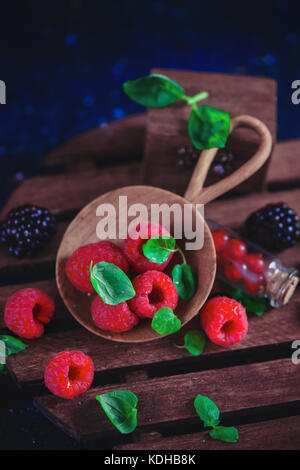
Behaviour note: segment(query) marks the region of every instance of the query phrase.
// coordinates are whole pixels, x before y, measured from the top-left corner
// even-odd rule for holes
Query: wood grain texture
[[[222,355],[229,351],[242,351],[250,348],[288,342],[300,338],[300,294],[298,290],[292,301],[284,307],[270,310],[261,317],[257,317],[253,314],[249,314],[249,332],[242,341],[228,348],[223,348],[207,341],[203,355],[199,358],[194,358],[186,351],[175,347],[176,343],[181,346],[185,332],[192,328],[200,329],[198,316],[176,334],[157,341],[139,344],[117,343],[105,340],[94,335],[83,329],[68,332],[48,334],[41,338],[30,342],[30,347],[17,355],[9,356],[8,361],[9,370],[13,371],[16,380],[20,386],[28,386],[32,381],[39,382],[43,381],[44,368],[48,360],[55,354],[64,349],[71,350],[78,349],[91,356],[94,362],[96,373],[118,370],[122,372],[131,367],[165,364],[167,360],[173,367],[185,360],[191,365],[196,363],[201,367],[201,358],[207,355]]]
[[[208,432],[180,435],[172,437],[151,439],[147,438],[147,434],[138,442],[117,447],[117,449],[125,451],[140,450],[158,451],[163,450],[255,450],[300,450],[300,415],[286,418],[277,419],[259,423],[238,426],[239,436],[239,442],[232,444],[214,440],[209,437]]]
[[[272,80],[263,78],[192,72],[162,69],[152,71],[167,75],[182,85],[186,90],[186,94],[191,96],[202,90],[208,91],[210,96],[203,104],[226,110],[232,117],[243,114],[248,114],[254,116],[264,122],[270,130],[274,141],[276,141],[276,83]],[[182,170],[175,166],[178,158],[178,149],[185,145],[191,146],[187,131],[187,123],[191,108],[180,102],[170,107],[159,109],[149,109],[148,115],[145,151],[142,172],[143,183],[160,187],[183,194],[186,188],[191,175],[191,170]],[[228,147],[230,147],[235,155],[237,163],[240,164],[248,159],[257,147],[257,139],[253,132],[243,129],[236,131],[228,142]],[[266,165],[258,173],[241,186],[235,191],[253,192],[262,189],[265,175]]]
[[[148,426],[157,427],[162,423],[170,423],[193,418],[197,418],[193,404],[194,397],[199,393],[210,397],[224,413],[252,408],[291,402],[299,399],[300,387],[300,368],[292,364],[291,359],[286,359],[264,363],[220,369],[136,382],[130,384],[130,390],[138,396],[138,426],[144,428]],[[40,397],[35,400],[38,409],[70,435],[78,439],[84,439],[118,434],[96,401],[94,396],[116,389],[125,389],[129,387],[123,386],[109,386],[92,388],[84,394],[69,401],[50,395]],[[173,401],[170,397],[177,397]]]
[[[300,139],[295,139],[293,140],[283,141],[276,144],[272,154],[272,159],[268,167],[267,176],[267,185],[272,188],[287,187],[292,185],[300,187],[300,166],[299,162],[300,156]]]
[[[111,162],[112,157],[114,161],[124,161],[128,162],[142,158],[145,134],[145,130],[146,114],[138,114],[136,115],[131,115],[120,120],[113,121],[78,135],[49,153],[43,160],[44,166],[66,165],[69,171],[80,168],[80,165],[88,161],[99,164]]]

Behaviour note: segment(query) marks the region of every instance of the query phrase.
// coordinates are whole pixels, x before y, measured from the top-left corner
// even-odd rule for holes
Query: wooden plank
[[[238,426],[239,434],[239,442],[231,444],[220,441],[215,441],[209,437],[208,432],[180,435],[171,437],[155,439],[148,438],[146,433],[142,440],[138,442],[116,447],[116,449],[124,451],[141,450],[157,451],[162,450],[254,450],[300,450],[300,416],[294,416],[292,417],[283,418],[257,423]]]
[[[16,206],[28,203],[32,204],[36,204],[49,209],[55,214],[62,214],[70,212],[76,212],[95,198],[104,193],[120,187],[138,183],[139,173],[140,168],[138,164],[127,164],[125,165],[113,166],[90,170],[78,173],[67,173],[56,175],[37,177],[24,180],[14,192],[7,202],[2,212],[3,215]]]
[[[223,414],[259,407],[265,407],[281,403],[293,402],[299,399],[300,387],[300,368],[292,364],[291,359],[285,359],[264,363],[247,365],[180,375],[131,383],[130,390],[136,394],[139,400],[138,407],[138,424],[140,428],[152,427],[157,428],[160,423],[167,423],[172,426],[174,422],[194,418],[197,422],[197,418],[193,405],[194,398],[199,393],[210,397],[220,408]],[[35,403],[38,409],[70,435],[78,439],[85,439],[93,437],[106,437],[110,435],[119,435],[97,403],[94,396],[116,389],[125,389],[129,386],[116,386],[98,387],[91,389],[84,394],[69,401],[50,395],[43,396],[36,399]],[[175,401],[169,397],[176,397]]]
[[[20,284],[0,287],[0,309],[1,313],[0,318],[0,328],[5,328],[3,313],[7,300],[11,296],[16,292],[22,289],[30,288],[34,288],[42,291],[49,295],[53,299],[55,303],[55,313],[52,321],[59,319],[72,318],[63,303],[58,291],[55,280],[51,280],[36,282],[31,282]]]
[[[185,88],[187,95],[191,96],[202,90],[208,91],[210,95],[204,104],[226,110],[232,117],[243,114],[252,115],[262,120],[269,128],[272,134],[274,143],[276,139],[276,84],[274,80],[247,76],[191,72],[162,69],[152,71],[167,75]],[[179,157],[178,151],[182,146],[191,145],[187,130],[187,124],[191,108],[181,101],[172,106],[160,109],[149,109],[148,115],[145,150],[142,168],[142,177],[145,184],[161,187],[184,194],[193,170],[179,168],[175,165]],[[239,166],[251,156],[257,147],[257,137],[253,131],[244,129],[237,129],[228,141],[228,145],[235,157],[235,163]],[[235,190],[235,192],[250,192],[262,190],[267,163],[262,169]],[[210,183],[215,182],[216,178],[210,178]]]
[[[269,188],[275,188],[275,189],[294,186],[300,186],[300,167],[299,163],[300,153],[300,139],[295,139],[293,140],[283,141],[276,144],[273,151],[272,158],[267,171],[267,184]]]
[[[146,114],[137,114],[105,124],[99,127],[80,134],[52,151],[43,160],[44,166],[67,165],[71,172],[75,165],[80,160],[92,160],[99,163],[111,162],[111,158],[116,162],[126,161],[127,162],[141,159],[143,151]]]
[[[150,366],[165,365],[168,360],[170,367],[176,368],[176,363],[181,364],[184,359],[190,366],[197,364],[201,366],[202,357],[214,355],[220,356],[229,351],[242,351],[248,348],[291,342],[300,337],[299,311],[300,305],[300,292],[296,293],[293,301],[279,309],[273,309],[265,313],[262,318],[249,313],[249,331],[245,338],[240,342],[228,348],[222,348],[208,341],[203,354],[200,358],[191,357],[185,350],[176,348],[176,344],[183,344],[183,337],[186,331],[193,328],[200,328],[198,316],[182,330],[176,334],[154,342],[148,342],[140,344],[120,343],[105,340],[94,335],[83,329],[68,332],[48,334],[41,338],[30,342],[30,347],[18,354],[8,358],[8,366],[20,386],[29,386],[32,381],[40,383],[43,379],[44,369],[47,362],[52,356],[64,349],[70,350],[78,349],[91,356],[94,362],[96,374],[111,371],[122,372],[129,368],[140,366]]]

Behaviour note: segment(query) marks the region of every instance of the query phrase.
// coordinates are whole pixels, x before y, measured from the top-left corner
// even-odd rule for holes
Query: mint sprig
[[[168,307],[163,307],[155,313],[151,323],[152,328],[159,334],[164,335],[172,334],[178,331],[181,327],[181,323],[180,318],[176,317],[172,309]]]
[[[237,442],[239,438],[238,430],[234,427],[230,427],[218,426],[220,421],[220,413],[219,409],[215,403],[209,398],[205,396],[198,394],[194,401],[194,406],[197,413],[204,424],[204,427],[213,427],[209,434],[211,438],[215,439],[233,443]]]
[[[196,288],[195,280],[193,274],[192,268],[187,263],[183,252],[180,248],[176,246],[176,242],[174,238],[170,236],[160,236],[151,238],[143,245],[143,255],[152,262],[161,264],[165,262],[171,253],[179,252],[181,254],[183,262],[180,264],[175,265],[172,271],[172,279],[177,289],[178,295],[181,299],[188,301],[192,298],[195,292]]]
[[[127,434],[133,432],[137,425],[137,407],[138,399],[134,393],[126,390],[115,390],[95,397],[98,402],[99,402],[105,413],[114,426],[123,434]]]
[[[162,108],[173,104],[182,98],[192,109],[188,123],[188,133],[195,148],[199,150],[213,148],[220,148],[225,146],[230,130],[230,117],[228,113],[222,110],[205,105],[197,108],[197,103],[202,100],[206,99],[209,95],[207,91],[203,91],[191,97],[186,95],[184,89],[177,83],[164,75],[156,74],[151,74],[147,76],[133,81],[128,81],[123,84],[123,90],[132,100],[143,106],[151,108]]]
[[[90,277],[92,285],[105,304],[112,305],[117,305],[134,297],[135,295],[135,291],[129,277],[116,265],[104,261],[100,262],[93,266],[93,260],[90,266]]]
[[[196,356],[197,356],[201,355],[203,351],[205,346],[206,340],[205,336],[203,332],[198,330],[189,330],[184,336],[184,345],[180,346],[176,346],[181,349],[186,349],[191,355]]]

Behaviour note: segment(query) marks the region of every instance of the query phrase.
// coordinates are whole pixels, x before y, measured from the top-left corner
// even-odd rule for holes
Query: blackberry
[[[1,223],[0,235],[2,243],[8,247],[8,252],[13,256],[20,258],[29,257],[33,257],[41,248],[47,244],[56,231],[56,219],[48,209],[32,205],[27,204],[13,209],[7,214],[6,219]]]
[[[234,162],[234,157],[233,153],[229,150],[225,149],[219,149],[213,162],[211,166],[210,173],[219,179],[230,174],[234,171],[235,167]],[[187,146],[180,147],[177,152],[180,157],[177,161],[177,166],[184,169],[189,169],[194,168],[199,158],[200,152],[191,146],[185,145]]]
[[[288,207],[285,203],[279,203],[275,204],[270,204],[251,214],[247,219],[245,223],[246,232],[246,236],[263,247],[271,251],[279,252],[294,245],[299,238],[300,234],[299,225],[299,218],[293,210]]]

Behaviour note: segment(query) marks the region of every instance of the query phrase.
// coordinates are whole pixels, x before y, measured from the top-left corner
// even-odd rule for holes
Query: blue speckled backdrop
[[[167,67],[206,71],[260,75],[275,78],[278,82],[278,139],[300,138],[299,116],[300,108],[291,103],[291,81],[300,79],[299,52],[300,39],[299,16],[299,1],[284,0],[243,2],[227,0],[222,2],[211,0],[133,1],[71,0],[67,1],[9,0],[0,4],[0,44],[1,58],[0,79],[5,81],[7,86],[7,105],[0,105],[0,203],[6,198],[14,183],[27,175],[36,174],[40,158],[52,148],[82,131],[139,110],[139,107],[122,94],[121,85],[126,80],[147,74],[151,67]],[[37,413],[32,407],[31,400],[16,390],[8,380],[2,387],[0,430],[1,448],[80,448]]]

